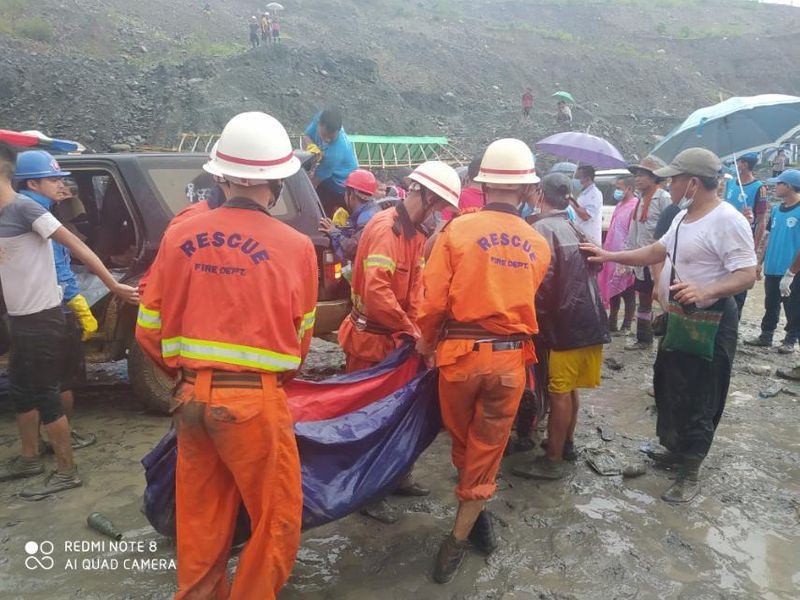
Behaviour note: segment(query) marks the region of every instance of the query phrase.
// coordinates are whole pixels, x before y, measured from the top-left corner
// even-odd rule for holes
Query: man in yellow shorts
[[[540,365],[548,369],[548,392],[550,407],[547,450],[546,455],[512,469],[515,475],[536,479],[560,479],[565,473],[564,460],[575,460],[574,433],[576,427],[579,405],[578,388],[596,388],[600,383],[602,345],[610,342],[608,322],[597,285],[597,268],[586,260],[578,246],[585,236],[571,223],[567,211],[570,180],[561,173],[544,176],[541,183],[542,194],[535,197],[536,207],[542,211],[530,218],[530,223],[547,241],[551,249],[552,259],[547,273],[536,295],[535,303],[540,332],[535,338]]]

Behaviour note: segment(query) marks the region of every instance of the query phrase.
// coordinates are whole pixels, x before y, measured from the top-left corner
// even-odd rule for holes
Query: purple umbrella
[[[536,144],[537,150],[553,155],[596,167],[609,168],[627,168],[628,164],[617,149],[611,143],[604,139],[589,134],[577,132],[565,132],[552,135]]]

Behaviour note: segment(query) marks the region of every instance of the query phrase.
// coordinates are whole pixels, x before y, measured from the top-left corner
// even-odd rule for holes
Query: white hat
[[[485,151],[478,174],[473,181],[482,183],[514,186],[537,183],[541,180],[536,174],[534,155],[529,146],[523,141],[512,138],[506,138],[492,142]]]
[[[438,161],[427,161],[415,169],[408,177],[408,179],[415,181],[439,196],[454,207],[458,208],[459,199],[461,191],[461,182],[460,178],[454,169],[445,163]]]
[[[261,112],[250,112],[237,115],[229,121],[211,152],[210,159],[203,167],[209,173],[243,185],[253,185],[266,180],[277,180],[289,177],[300,169],[301,163],[295,156],[288,134],[280,122],[271,116]]]

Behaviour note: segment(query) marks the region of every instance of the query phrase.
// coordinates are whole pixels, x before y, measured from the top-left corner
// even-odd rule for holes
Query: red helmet
[[[345,182],[345,187],[360,191],[373,197],[377,192],[377,181],[374,175],[369,171],[362,169],[357,169],[349,174]]]

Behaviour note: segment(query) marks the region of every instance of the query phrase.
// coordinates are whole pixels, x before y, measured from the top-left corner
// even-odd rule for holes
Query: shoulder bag
[[[694,304],[684,305],[674,299],[674,294],[670,291],[666,329],[666,333],[662,342],[661,348],[667,351],[678,351],[709,361],[713,360],[715,341],[722,317],[722,311],[699,309]],[[671,266],[670,286],[680,280],[676,273],[677,248],[679,229],[685,219],[685,215],[676,228],[673,252],[670,258]]]

